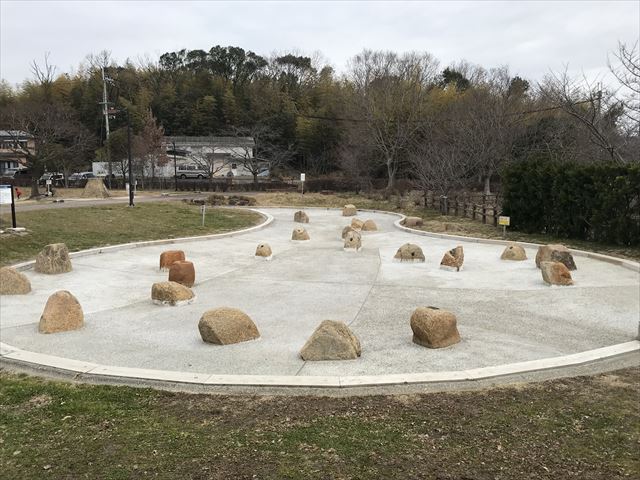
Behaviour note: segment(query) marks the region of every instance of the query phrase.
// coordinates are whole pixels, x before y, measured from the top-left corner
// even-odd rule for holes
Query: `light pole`
[[[124,109],[127,115],[127,128],[128,150],[128,165],[129,187],[129,206],[131,207],[135,206],[134,203],[134,190],[133,179],[132,164],[131,141],[131,132],[130,115],[128,109]]]
[[[173,148],[174,166],[174,184],[176,193],[178,191],[177,176],[177,169],[176,150],[176,145],[175,141],[172,141]]]

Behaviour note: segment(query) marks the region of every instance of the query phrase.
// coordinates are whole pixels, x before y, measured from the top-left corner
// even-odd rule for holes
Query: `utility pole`
[[[108,186],[110,190],[112,186],[111,184],[112,174],[112,164],[110,155],[109,140],[110,131],[109,122],[108,99],[107,95],[106,80],[105,74],[104,67],[101,67],[102,78],[103,84],[103,101],[101,102],[103,106],[103,112],[105,119],[106,146],[106,150],[108,165]]]
[[[132,207],[134,206],[134,188],[132,166],[131,136],[131,126],[129,110],[126,108],[127,120],[127,128],[128,150],[128,166],[129,188],[129,206]]]
[[[175,141],[172,141],[173,148],[174,166],[174,184],[176,193],[178,191],[177,174],[177,168],[176,149],[176,145]]]

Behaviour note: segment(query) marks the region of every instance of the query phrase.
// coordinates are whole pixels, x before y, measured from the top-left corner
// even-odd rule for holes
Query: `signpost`
[[[508,216],[499,216],[498,220],[498,224],[502,226],[503,226],[503,238],[506,238],[506,227],[511,225],[510,224],[510,217]]]
[[[207,204],[202,204],[200,210],[201,210],[202,218],[202,225],[204,228],[205,223],[206,205]]]
[[[300,176],[301,188],[301,192],[303,196],[304,194],[304,184],[306,176],[306,174],[305,173],[301,173]]]
[[[5,204],[10,204],[11,208],[12,222],[12,226],[14,229],[17,228],[16,220],[15,207],[15,203],[13,187],[12,185],[0,185],[0,205]]]

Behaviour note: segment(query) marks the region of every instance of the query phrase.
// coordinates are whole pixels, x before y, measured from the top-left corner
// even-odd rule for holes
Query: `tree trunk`
[[[35,175],[31,177],[31,193],[30,198],[35,198],[39,197],[39,190],[38,183],[39,177]]]
[[[484,194],[487,195],[491,195],[491,174],[489,174],[485,176],[484,181]]]
[[[386,189],[390,192],[395,186],[396,181],[395,177],[396,173],[396,170],[393,165],[393,161],[391,158],[387,158],[388,182]]]
[[[257,172],[253,171],[255,172],[252,172],[253,178],[253,182],[256,187],[257,187],[258,183],[258,179]]]

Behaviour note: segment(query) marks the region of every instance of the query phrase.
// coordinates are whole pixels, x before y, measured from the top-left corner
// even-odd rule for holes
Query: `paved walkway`
[[[466,240],[420,236],[396,229],[396,215],[361,212],[358,218],[375,220],[380,230],[363,234],[363,248],[359,253],[343,251],[339,232],[350,220],[335,210],[308,209],[310,242],[291,242],[294,209],[264,209],[274,220],[268,227],[238,236],[135,248],[73,258],[73,272],[53,277],[27,271],[34,290],[29,296],[4,296],[0,298],[2,342],[24,350],[108,366],[187,372],[192,374],[293,376],[314,378],[452,372],[558,357],[632,341],[637,334],[640,311],[640,285],[638,272],[584,256],[576,257],[575,287],[547,287],[534,263],[535,249],[527,249],[529,261],[508,263],[499,259],[503,246]],[[362,356],[359,360],[336,362],[303,362],[297,353],[319,323],[326,318],[347,322],[362,342]],[[153,305],[149,297],[152,283],[166,279],[167,273],[158,271],[159,254],[166,249],[183,249],[196,268],[195,302],[175,308]],[[239,307],[253,318],[263,336],[256,341],[221,347],[202,343],[196,326],[204,310],[221,306]],[[455,312],[463,342],[445,349],[431,350],[412,343],[409,319],[415,307],[433,305]],[[38,334],[36,325],[48,296],[61,288],[72,292],[84,307],[86,326],[82,330],[52,335]],[[457,245],[465,246],[465,268],[460,272],[442,271],[438,264],[444,252]],[[408,241],[422,246],[427,262],[411,264],[392,261],[397,248]],[[258,242],[269,242],[275,254],[271,262],[253,257]]]

